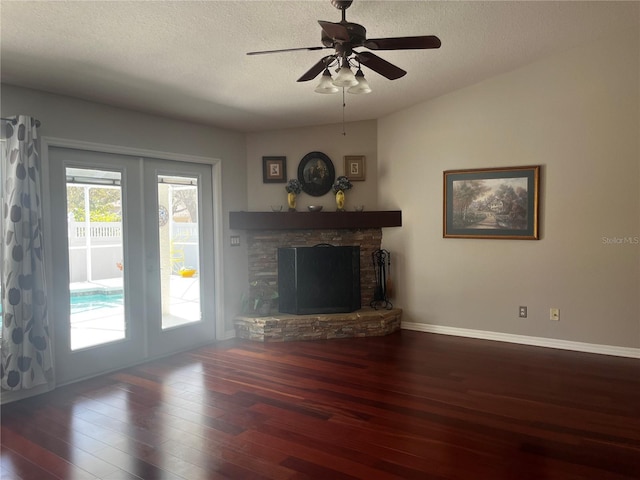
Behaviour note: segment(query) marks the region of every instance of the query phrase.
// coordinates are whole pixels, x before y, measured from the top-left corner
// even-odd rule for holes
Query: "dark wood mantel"
[[[240,211],[229,213],[230,228],[236,230],[283,230],[306,229],[353,229],[395,227],[403,225],[401,211],[326,212],[252,212]]]

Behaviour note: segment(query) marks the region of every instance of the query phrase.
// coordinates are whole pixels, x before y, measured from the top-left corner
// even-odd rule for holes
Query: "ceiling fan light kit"
[[[339,91],[336,87],[347,88],[349,93],[370,93],[371,89],[361,69],[362,65],[390,80],[394,80],[403,77],[407,72],[369,51],[360,52],[353,49],[360,47],[372,50],[438,49],[441,45],[439,38],[434,35],[369,39],[366,38],[366,30],[364,26],[346,21],[346,9],[350,7],[354,0],[331,0],[331,4],[342,12],[342,20],[336,23],[324,21],[317,21],[321,27],[321,42],[323,46],[307,47],[250,52],[246,55],[252,55],[304,50],[311,51],[326,49],[334,49],[335,53],[324,57],[315,64],[296,81],[301,82],[310,81],[322,73],[320,84],[316,87],[315,92],[320,93],[335,93]],[[341,66],[335,78],[332,81],[329,69],[335,66]],[[359,67],[354,76],[351,65]]]
[[[339,92],[339,88],[334,85],[332,79],[331,75],[328,69],[325,70],[321,78],[320,82],[314,91],[321,94],[334,94]]]
[[[359,68],[355,75],[355,77],[358,81],[357,85],[350,87],[346,92],[353,94],[364,94],[369,93],[372,91],[361,69]]]
[[[332,78],[328,68],[325,68],[320,81],[314,92],[322,94],[335,94],[341,90],[337,87],[348,88],[347,92],[353,94],[364,94],[369,93],[372,91],[360,67],[355,75],[354,75],[350,69],[346,67],[342,67],[334,81]]]
[[[353,73],[349,67],[345,65],[343,65],[338,72],[337,77],[333,80],[333,84],[338,87],[352,87],[358,84],[358,81]]]

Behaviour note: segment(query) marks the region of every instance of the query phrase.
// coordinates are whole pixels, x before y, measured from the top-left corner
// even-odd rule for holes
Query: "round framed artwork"
[[[298,167],[298,178],[304,192],[312,196],[321,196],[330,191],[335,179],[335,170],[332,162],[326,154],[317,151],[306,154],[302,159]]]
[[[166,207],[160,204],[159,209],[159,226],[162,227],[166,225],[168,223],[169,219],[169,213]]]

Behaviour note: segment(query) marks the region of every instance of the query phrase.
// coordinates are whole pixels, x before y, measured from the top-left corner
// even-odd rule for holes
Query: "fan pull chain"
[[[343,108],[342,113],[342,135],[346,137],[345,124],[345,111],[346,107],[345,92],[345,87],[342,87],[343,104],[342,105]]]

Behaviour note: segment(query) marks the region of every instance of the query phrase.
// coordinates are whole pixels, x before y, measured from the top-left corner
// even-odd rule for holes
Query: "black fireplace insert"
[[[335,246],[322,244],[312,247],[288,247],[278,248],[278,280],[279,312],[284,313],[299,314],[342,313],[351,312],[361,308],[360,282],[360,246]]]

